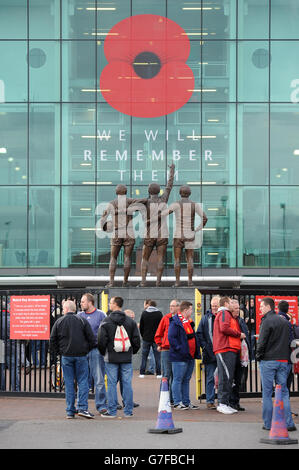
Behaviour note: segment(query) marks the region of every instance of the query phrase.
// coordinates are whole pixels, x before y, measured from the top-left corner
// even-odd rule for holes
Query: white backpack
[[[114,350],[117,352],[127,352],[131,346],[131,343],[126,330],[123,325],[119,326],[119,324],[116,329],[114,340]]]

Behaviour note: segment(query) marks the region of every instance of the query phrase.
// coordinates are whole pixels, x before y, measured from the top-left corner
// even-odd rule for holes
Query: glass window
[[[0,55],[1,59],[0,76],[0,105],[4,102],[24,102],[28,100],[28,91],[27,68],[26,58],[27,56],[27,42],[23,41],[0,41]]]
[[[62,10],[62,39],[89,39],[93,37],[95,33],[96,29],[96,13],[95,2],[91,3],[84,0],[74,0],[71,2],[61,2]]]
[[[2,105],[0,108],[0,159],[1,163],[0,184],[10,185],[13,184],[18,184],[27,185],[27,105]]]
[[[268,267],[269,263],[269,193],[268,188],[254,187],[239,187],[237,204],[238,210],[238,267]]]
[[[299,261],[298,226],[299,209],[298,209],[299,187],[288,187],[271,188],[270,201],[270,226],[271,248],[271,260],[270,264],[271,268],[286,267],[299,267]]]
[[[62,267],[67,267],[84,266],[89,267],[94,265],[95,241],[95,187],[77,187],[62,187]]]
[[[40,104],[38,105],[30,105],[29,120],[29,172],[30,184],[56,184],[60,183],[60,105],[51,104]]]
[[[271,104],[270,123],[270,156],[271,160],[270,164],[271,172],[271,184],[276,185],[298,185],[299,160],[298,129],[299,127],[299,116],[294,107],[294,105],[289,105]]]
[[[29,55],[28,59],[29,65],[30,101],[60,101],[60,45],[58,41],[45,41],[41,42],[35,41],[33,42],[29,42]]]
[[[236,45],[234,41],[204,41],[202,48],[202,100],[205,101],[218,101],[223,102],[236,101]]]
[[[235,0],[217,0],[212,2],[202,2],[203,24],[203,32],[204,38],[209,39],[230,38],[232,39],[236,37],[236,4]],[[192,8],[192,5],[189,6]]]
[[[236,192],[235,188],[217,186],[219,187],[203,187],[202,192],[202,198],[203,208],[207,215],[208,221],[203,231],[202,268],[218,268],[222,267],[231,268],[236,266]]]
[[[40,0],[29,0],[29,35],[30,39],[60,39],[60,2],[54,0],[50,1]]]
[[[95,60],[95,41],[64,41],[62,49],[62,101],[73,101],[77,102],[84,101],[96,101],[96,74],[95,69],[96,65]]]
[[[238,175],[238,183],[241,184],[265,185],[269,184],[269,108],[268,104],[240,104],[238,107],[237,119],[238,125],[238,134],[237,138],[238,146],[238,157],[237,161]]]
[[[34,187],[29,189],[29,267],[60,267],[60,189],[56,187]]]
[[[27,0],[1,0],[0,7],[0,38],[9,39],[27,39]]]
[[[27,188],[19,187],[0,187],[0,208],[1,212],[0,235],[0,263],[1,267],[16,267],[25,268],[27,265]]]
[[[238,42],[238,101],[268,101],[269,97],[269,51],[267,42],[257,41],[246,42]]]
[[[96,118],[96,104],[62,104],[62,178],[63,184],[86,184],[90,182],[94,184],[95,180],[96,152],[96,130],[95,126]]]
[[[235,184],[236,180],[236,108],[235,104],[223,104],[211,103],[213,104],[204,103],[202,106],[202,150],[203,172],[202,178],[204,184],[208,185],[225,184]]]
[[[137,118],[133,118],[132,133],[134,137],[132,151],[133,156],[132,163],[132,184],[148,184],[151,182],[155,182],[162,185],[165,183],[167,177],[166,170],[166,127],[165,117],[148,119]]]
[[[99,38],[105,38],[113,26],[122,20],[130,16],[131,16],[131,5],[129,0],[117,0],[112,3],[97,2],[97,31],[93,34]]]
[[[167,2],[167,17],[179,24],[185,31],[188,36],[189,40],[201,38],[201,2],[196,2],[189,4],[179,0],[175,2]],[[159,14],[164,14],[162,10]],[[140,3],[145,3],[143,2],[139,0]]]
[[[134,136],[134,142],[136,141],[135,130],[131,134],[130,117],[115,110],[107,104],[98,104],[97,113],[98,111],[97,122],[97,184],[108,185],[118,183],[126,184],[130,183],[130,170],[132,164],[134,166],[135,153],[131,158],[131,136]]]
[[[299,74],[299,63],[297,59],[299,52],[299,41],[271,41],[271,101],[294,102],[298,102]]]
[[[241,39],[263,39],[269,37],[269,0],[238,0],[238,37]]]
[[[271,37],[274,39],[299,39],[298,21],[299,23],[299,5],[297,0],[271,0]]]
[[[201,114],[199,104],[188,103],[176,112],[167,116],[167,162],[169,165],[172,161],[176,164],[174,184],[185,184],[188,182],[198,182],[195,184],[200,184],[201,180],[201,162],[202,158],[201,151]]]
[[[151,2],[144,2],[144,0],[132,0],[132,15],[143,14],[150,14],[161,15],[166,16],[166,2],[161,2],[161,0],[151,0]],[[172,7],[171,3],[168,7],[168,17],[170,17],[170,12]],[[130,13],[128,13],[128,16],[130,16]]]

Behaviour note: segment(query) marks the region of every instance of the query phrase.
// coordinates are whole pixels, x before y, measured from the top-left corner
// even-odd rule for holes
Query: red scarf
[[[194,331],[191,324],[189,320],[184,317],[180,312],[178,315],[183,325],[186,334],[190,334],[194,333]],[[195,337],[188,339],[188,341],[189,351],[192,358],[194,358],[196,350],[196,342]]]

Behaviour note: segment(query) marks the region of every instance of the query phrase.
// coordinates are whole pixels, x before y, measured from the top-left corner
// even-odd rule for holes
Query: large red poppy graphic
[[[186,63],[190,52],[190,43],[186,33],[178,24],[167,18],[157,15],[145,14],[133,16],[121,21],[112,27],[105,40],[104,51],[108,64],[103,70],[100,79],[100,87],[103,97],[113,108],[127,115],[146,118],[157,117],[169,114],[181,108],[191,97],[194,89],[194,76],[192,71]]]

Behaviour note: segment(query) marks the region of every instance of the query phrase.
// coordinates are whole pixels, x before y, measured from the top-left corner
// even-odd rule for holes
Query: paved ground
[[[211,410],[207,410],[205,402],[192,401],[200,405],[200,410],[188,411],[173,410],[173,419],[176,427],[182,427],[184,432],[174,435],[157,435],[148,433],[149,428],[155,428],[157,416],[159,388],[160,381],[153,376],[147,376],[143,379],[139,379],[136,371],[134,375],[134,400],[141,405],[134,410],[134,416],[130,419],[123,419],[123,411],[118,411],[118,418],[114,420],[103,419],[95,411],[94,400],[90,399],[90,411],[95,413],[95,420],[89,420],[77,417],[73,420],[65,420],[65,400],[56,398],[39,398],[5,397],[0,395],[0,449],[132,449],[211,449],[215,448],[224,449],[272,449],[277,447],[285,449],[298,448],[298,445],[282,446],[275,446],[262,444],[258,441],[263,437],[268,437],[268,432],[262,430],[261,407],[261,398],[243,399],[242,404],[247,411],[226,416]],[[291,398],[292,410],[299,412],[299,398]],[[298,430],[289,434],[291,438],[299,438],[299,419],[295,418]],[[195,396],[193,379],[191,396]]]

